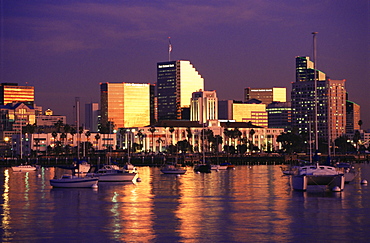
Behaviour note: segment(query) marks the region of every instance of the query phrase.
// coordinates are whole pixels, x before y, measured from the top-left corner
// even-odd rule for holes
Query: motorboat
[[[354,180],[355,178],[358,174],[358,172],[356,171],[354,166],[348,163],[338,163],[334,166],[338,169],[337,170],[344,174],[345,182],[347,184]]]
[[[70,175],[63,175],[61,178],[57,179],[51,179],[50,181],[50,185],[57,188],[92,188],[97,186],[98,182],[98,178],[96,177],[81,177]]]
[[[186,169],[186,168],[179,167],[175,165],[172,164],[168,164],[161,167],[160,171],[164,174],[185,174],[187,170]]]
[[[97,177],[99,178],[99,182],[127,182],[134,181],[138,176],[135,166],[133,170],[127,170],[116,165],[104,165],[100,168],[99,168],[93,172],[89,172],[86,176],[88,177],[90,176]]]
[[[25,172],[34,171],[38,168],[36,166],[28,165],[21,165],[17,166],[13,166],[11,167],[14,173],[15,172]]]
[[[329,189],[333,189],[334,187],[338,187],[341,192],[344,188],[345,179],[343,174],[338,171],[335,167],[331,166],[323,165],[319,165],[318,163],[313,165],[307,165],[298,167],[296,172],[291,176],[291,184],[294,190],[300,190],[305,191],[309,185],[326,185]]]
[[[227,170],[228,169],[228,165],[211,165],[211,170]]]
[[[76,167],[75,169],[75,173],[77,173],[84,174],[89,172],[91,165],[86,161],[82,161],[78,162],[75,166]]]

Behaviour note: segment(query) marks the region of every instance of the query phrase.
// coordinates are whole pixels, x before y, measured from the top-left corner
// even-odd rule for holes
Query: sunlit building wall
[[[346,97],[345,80],[335,80],[327,79],[327,92],[328,102],[327,107],[328,111],[328,129],[327,127],[329,137],[332,142],[337,138],[346,133],[345,129],[346,127]]]
[[[234,103],[233,106],[233,119],[237,122],[250,122],[254,125],[258,126],[267,127],[268,125],[268,118],[266,110],[266,104],[254,104],[238,103]]]
[[[259,100],[263,103],[265,104],[269,104],[273,102],[286,102],[286,88],[282,87],[264,88],[251,88],[249,87],[244,89],[244,94],[245,92],[244,101],[247,101],[251,99],[255,99]]]
[[[217,120],[218,118],[218,101],[216,91],[200,91],[198,92],[194,92],[192,95],[190,113],[190,120],[193,121],[198,121],[202,124],[208,120]]]
[[[20,86],[19,87],[17,83],[1,83],[0,88],[0,105],[5,105],[11,103],[19,103],[21,102],[25,104],[33,107],[34,105],[34,87],[32,86]]]
[[[158,114],[158,121],[164,120],[191,119],[186,117],[185,111],[190,109],[190,102],[192,95],[192,93],[200,90],[204,90],[204,80],[199,73],[189,61],[185,60],[174,61],[157,63],[157,92]]]
[[[124,140],[122,144],[138,144],[142,145],[141,152],[146,152],[150,151],[157,152],[164,152],[169,145],[175,145],[179,142],[187,140],[193,149],[194,152],[199,152],[203,151],[202,129],[211,130],[214,136],[221,136],[222,138],[223,144],[219,146],[219,151],[223,151],[223,145],[227,144],[236,146],[250,139],[256,147],[264,151],[275,151],[281,149],[281,144],[277,141],[277,137],[285,130],[281,128],[270,128],[255,126],[246,122],[222,122],[215,120],[210,120],[202,124],[201,123],[194,121],[172,120],[170,121],[163,121],[153,126],[154,130],[151,130],[150,127],[138,127],[128,128],[125,134],[120,135],[118,132],[117,137],[122,136],[122,138],[116,140]],[[241,138],[234,138],[226,137],[224,131],[227,129],[232,130],[237,128],[241,133]],[[203,148],[208,152],[215,152],[214,147],[207,144]],[[253,137],[250,137],[252,128],[254,132]]]
[[[150,124],[150,84],[128,83],[101,83],[101,121],[102,125],[112,122],[115,126],[115,129],[127,127],[146,126]]]

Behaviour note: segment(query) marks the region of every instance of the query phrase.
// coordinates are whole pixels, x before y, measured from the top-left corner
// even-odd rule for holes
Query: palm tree
[[[171,134],[171,145],[173,145],[173,132],[175,131],[174,127],[171,126],[169,129],[169,131]]]
[[[250,149],[249,147],[251,154],[254,147],[254,138],[255,130],[252,128],[249,133],[249,140],[250,146],[249,145]]]
[[[360,125],[360,131],[363,124],[363,122],[364,121],[360,120],[358,122],[359,127]]]
[[[101,137],[99,133],[98,132],[95,136],[96,144],[96,149],[97,151],[99,147],[98,144],[99,140]]]
[[[156,130],[154,126],[150,126],[152,127],[149,129],[148,129],[150,133],[151,131],[152,137],[152,153],[154,153],[154,133]]]

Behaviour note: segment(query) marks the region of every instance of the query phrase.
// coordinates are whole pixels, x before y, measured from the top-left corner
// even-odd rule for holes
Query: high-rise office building
[[[301,133],[313,133],[315,125],[314,123],[316,119],[318,131],[317,130],[318,137],[324,141],[333,140],[344,133],[345,123],[345,96],[346,92],[344,86],[345,80],[331,80],[326,78],[326,74],[318,70],[314,70],[314,63],[307,57],[296,57],[296,81],[292,83],[291,99],[292,105],[292,128],[296,128]],[[317,103],[317,119],[315,117],[315,100]],[[315,92],[315,71],[317,80]],[[315,99],[315,94],[317,94]]]
[[[263,88],[251,88],[249,87],[244,89],[244,101],[247,101],[252,99],[256,99],[261,101],[262,103],[267,105],[273,102],[286,102],[286,88],[284,87]]]
[[[150,85],[141,83],[100,83],[101,91],[101,122],[102,126],[106,126],[109,122],[113,122],[115,129],[130,127],[146,126],[150,124]]]
[[[157,63],[157,94],[158,116],[158,121],[165,120],[190,119],[190,102],[192,95],[192,93],[200,90],[204,90],[204,80],[199,73],[189,61],[183,60],[164,62]]]
[[[326,107],[328,116],[328,128],[329,133],[328,135],[330,140],[333,141],[337,138],[346,133],[345,129],[346,127],[346,97],[345,80],[335,80],[327,79],[326,84],[327,82],[327,96],[328,102]]]
[[[34,87],[32,86],[20,86],[19,87],[17,83],[1,83],[0,86],[0,105],[5,105],[11,103],[23,103],[28,106],[33,107],[34,105]]]
[[[216,91],[197,91],[199,92],[194,92],[192,95],[190,111],[190,120],[193,121],[199,121],[200,124],[202,124],[209,120],[217,120],[218,118],[218,101]]]
[[[97,132],[98,130],[99,119],[100,115],[99,104],[97,103],[87,103],[89,104],[85,104],[85,129],[89,130],[91,132]]]
[[[361,129],[359,123],[360,119],[361,121],[360,110],[360,105],[357,104],[357,103],[347,100],[346,103],[346,134],[354,134],[355,131]]]

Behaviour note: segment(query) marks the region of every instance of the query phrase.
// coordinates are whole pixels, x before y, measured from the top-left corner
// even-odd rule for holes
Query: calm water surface
[[[366,164],[359,164],[360,175],[340,193],[325,192],[323,188],[316,188],[306,192],[296,192],[291,190],[288,177],[282,175],[279,166],[238,166],[235,170],[221,171],[208,174],[195,174],[190,167],[185,175],[178,176],[161,174],[158,168],[139,167],[141,182],[133,183],[100,183],[98,189],[53,189],[48,182],[59,169],[52,168],[48,169],[43,168],[36,172],[14,172],[9,168],[2,168],[0,177],[1,195],[1,242],[191,242],[366,242],[370,241],[370,192],[369,187],[360,183],[361,179],[370,180],[370,166]]]

